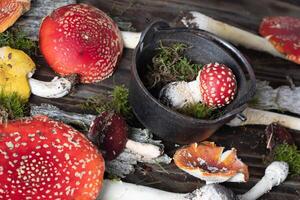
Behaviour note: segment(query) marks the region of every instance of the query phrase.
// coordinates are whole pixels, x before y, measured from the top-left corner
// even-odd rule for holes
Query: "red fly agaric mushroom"
[[[264,18],[260,26],[259,33],[271,42],[278,51],[286,56],[286,58],[296,63],[300,64],[300,19],[288,16],[276,16],[274,17],[268,17]]]
[[[30,9],[30,0],[1,0],[0,3],[0,33],[4,32],[6,29],[13,25],[22,14],[26,12]]]
[[[8,122],[6,125],[0,125],[1,138],[0,143],[0,199],[79,199],[90,200],[95,199],[99,193],[102,186],[104,169],[104,161],[101,155],[93,145],[86,139],[84,135],[69,126],[57,121],[53,121],[43,116],[28,118]]]
[[[218,147],[212,142],[205,142],[198,144],[199,143],[194,143],[188,146],[186,146],[177,150],[174,156],[174,161],[177,166],[184,171],[196,177],[206,181],[208,183],[218,183],[227,181],[232,182],[244,182],[248,181],[249,175],[247,166],[241,160],[237,158],[236,151],[234,148],[230,150],[223,152],[224,148],[222,147]]]
[[[73,4],[61,7],[55,10],[43,20],[40,30],[39,38],[40,46],[41,51],[49,65],[54,71],[63,76],[74,74],[78,74],[82,83],[92,83],[100,81],[110,76],[116,68],[116,64],[121,56],[123,48],[123,44],[120,32],[117,26],[110,17],[100,10],[92,6],[84,4]]]
[[[236,93],[237,85],[235,76],[230,68],[223,64],[215,63],[211,63],[205,65],[199,72],[199,74],[195,80],[191,82],[186,82],[182,81],[178,82],[173,82],[164,86],[160,93],[160,99],[164,102],[166,102],[175,108],[181,108],[187,104],[192,104],[200,102],[210,107],[216,108],[217,107],[222,107],[228,104],[233,100]]]

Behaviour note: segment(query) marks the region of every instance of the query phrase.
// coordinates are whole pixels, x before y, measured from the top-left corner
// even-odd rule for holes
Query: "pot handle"
[[[139,42],[137,46],[139,52],[141,52],[146,45],[150,44],[153,40],[157,32],[162,29],[170,28],[169,24],[165,21],[161,20],[157,20],[153,22],[143,31],[142,32]]]

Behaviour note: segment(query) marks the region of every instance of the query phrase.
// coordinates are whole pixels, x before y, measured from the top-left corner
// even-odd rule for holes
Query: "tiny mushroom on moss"
[[[0,90],[7,94],[17,93],[21,97],[27,100],[31,93],[41,97],[50,98],[58,98],[68,94],[71,89],[72,85],[70,81],[65,78],[55,78],[49,82],[40,81],[30,77],[34,74],[35,68],[35,64],[30,57],[21,50],[13,49],[9,47],[0,47]]]
[[[222,147],[218,147],[212,142],[204,142],[199,144],[195,143],[181,148],[177,150],[173,158],[175,163],[179,168],[188,173],[196,177],[206,181],[206,183],[218,183],[227,181],[230,182],[245,182],[249,180],[248,166],[238,159],[236,153],[236,149],[226,150],[228,151],[223,152],[224,148]]]
[[[178,82],[174,82],[170,83],[163,87],[160,93],[159,98],[163,101],[175,108],[181,108],[188,104],[194,104],[200,102],[210,107],[215,108],[219,108],[227,105],[234,99],[236,92],[237,88],[237,84],[236,79],[234,74],[230,68],[223,64],[215,63],[206,64],[200,71],[195,81],[188,82],[182,81]]]
[[[0,3],[0,33],[4,32],[4,31],[15,23],[19,17],[30,9],[30,4],[31,0],[1,0]]]
[[[10,121],[5,125],[0,125],[1,138],[0,143],[0,199],[76,199],[95,200],[100,191],[103,183],[104,165],[104,161],[101,154],[91,142],[86,139],[84,135],[69,126],[59,122],[51,120],[43,116],[38,116],[33,118],[25,118],[14,121]]]

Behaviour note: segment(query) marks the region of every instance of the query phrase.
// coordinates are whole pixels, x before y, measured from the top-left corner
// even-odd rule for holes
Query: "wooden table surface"
[[[175,21],[182,11],[196,10],[220,20],[256,33],[262,17],[272,15],[286,15],[300,17],[300,1],[296,0],[261,0],[257,1],[241,0],[170,0],[120,0],[116,1],[108,0],[81,0],[77,2],[84,2],[92,4],[113,16],[117,16],[123,20],[132,22],[137,31],[141,31],[152,21],[159,18],[169,21],[172,25],[176,25]],[[231,183],[224,184],[238,193],[247,191],[252,186],[263,176],[266,165],[263,161],[266,153],[264,143],[262,137],[265,127],[261,126],[250,126],[239,128],[230,128],[225,126],[219,130],[214,136],[209,139],[227,147],[235,147],[238,151],[239,155],[245,163],[249,165],[250,173],[250,182],[241,184]],[[168,166],[148,165],[139,164],[136,173],[127,177],[127,181],[159,188],[170,191],[183,192],[190,192],[204,183],[180,171],[172,164]],[[100,83],[77,86],[73,93],[68,96],[61,99],[44,99],[33,96],[30,101],[33,103],[50,103],[66,110],[78,111],[80,103],[85,101],[88,97],[96,95],[108,90],[112,89],[115,85],[124,84],[128,86],[130,75],[131,56],[133,51],[126,49],[116,72],[112,77]],[[296,86],[300,86],[300,66],[264,53],[238,47],[249,60],[253,67],[258,79],[270,81],[273,86],[289,84],[286,77],[290,75]],[[261,198],[261,199],[284,200],[282,199],[293,200],[300,199],[300,177],[289,177],[286,182]],[[35,76],[45,80],[49,80],[55,75],[48,67],[41,56],[36,59],[38,63],[38,69]],[[300,145],[300,132],[291,131],[298,146]],[[174,151],[174,147],[169,145],[166,152],[171,156]]]

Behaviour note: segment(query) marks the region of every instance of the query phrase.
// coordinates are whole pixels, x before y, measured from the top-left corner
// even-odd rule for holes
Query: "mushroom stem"
[[[141,33],[139,32],[134,32],[122,31],[121,33],[124,44],[124,47],[131,49],[134,49],[137,45],[140,39],[141,35]]]
[[[105,180],[104,182],[104,186],[102,190],[100,199],[103,200],[139,200],[137,199],[150,200],[158,199],[163,200],[187,200],[190,198],[185,198],[186,194],[173,193],[164,191],[157,189],[144,186],[137,185],[129,183],[118,181]]]
[[[276,161],[274,162],[273,162],[266,168],[264,177],[250,190],[244,194],[243,195],[239,195],[239,199],[242,200],[255,200],[257,199],[267,192],[269,192],[274,186],[278,186],[280,184],[286,179],[288,174],[289,168],[288,164],[285,162],[280,161]]]
[[[60,98],[68,94],[70,91],[72,87],[72,85],[70,81],[65,78],[61,78],[55,77],[52,81],[48,82],[38,80],[31,78],[29,80],[31,91],[34,95],[46,98]]]
[[[237,117],[230,121],[230,122],[226,124],[233,127],[237,126],[252,125],[268,125],[275,122],[285,127],[296,130],[300,130],[300,120],[299,118],[286,115],[273,112],[260,110],[251,108],[246,108],[243,112],[242,114],[246,117],[247,120],[243,121],[239,118]]]
[[[83,128],[88,128],[92,124],[96,117],[95,115],[81,114],[63,111],[55,106],[47,104],[43,104],[40,106],[32,106],[31,109],[31,114],[32,116],[37,115],[45,115],[53,119],[60,121],[62,121],[67,124],[80,125],[82,129]],[[161,156],[163,152],[161,148],[155,145],[150,144],[146,143],[142,143],[138,142],[128,139],[126,145],[127,148],[133,152],[134,152],[148,159],[152,159]]]
[[[244,46],[244,47],[252,49],[266,52],[278,57],[286,59],[282,54],[278,52],[268,40],[264,38],[243,30],[216,20],[201,13],[194,11],[189,12],[190,16],[186,16],[181,19],[181,22],[187,27],[193,27],[201,29],[212,33],[222,38],[235,44]]]
[[[148,159],[156,158],[162,155],[163,154],[163,150],[158,146],[153,145],[151,144],[138,142],[128,139],[126,144],[126,148],[134,152],[144,156],[145,159],[150,158]]]
[[[123,182],[119,181],[104,180],[104,186],[101,193],[100,198],[102,200],[141,200],[139,199],[148,200],[158,199],[161,200],[212,200],[210,199],[217,200],[229,200],[236,199],[234,193],[230,190],[220,185],[216,184],[212,184],[206,185],[200,188],[193,191],[194,192],[183,194],[185,193],[175,193],[164,191],[157,189]]]

